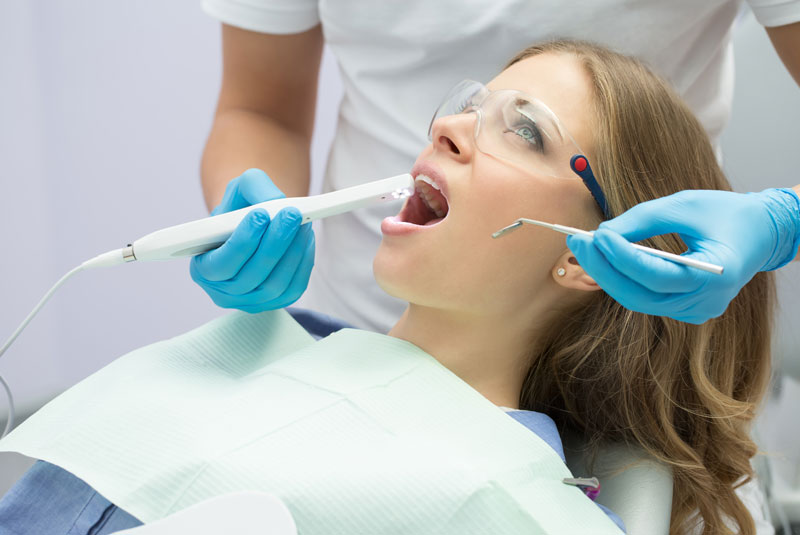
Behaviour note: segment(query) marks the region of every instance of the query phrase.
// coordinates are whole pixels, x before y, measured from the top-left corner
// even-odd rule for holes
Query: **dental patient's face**
[[[415,204],[409,199],[395,222],[385,221],[382,227],[384,237],[373,264],[376,281],[389,294],[420,305],[479,314],[505,314],[524,311],[536,297],[557,294],[563,283],[555,274],[567,250],[564,236],[549,230],[527,225],[500,239],[492,239],[492,233],[522,217],[584,228],[594,228],[599,222],[594,201],[579,177],[570,170],[568,157],[563,160],[559,175],[566,178],[555,178],[535,169],[526,169],[479,151],[473,137],[476,113],[463,113],[439,118],[432,127],[432,142],[418,157],[411,175],[426,175],[437,182],[447,200],[446,207],[438,206],[439,215],[446,211],[446,216],[435,224],[415,225],[402,221],[417,220],[410,212]],[[504,71],[486,86],[491,90],[516,89],[538,99],[551,109],[591,160],[594,144],[591,128],[592,111],[590,80],[576,58],[568,55],[546,53],[523,60]],[[437,194],[418,184],[418,190],[427,191],[435,210]]]

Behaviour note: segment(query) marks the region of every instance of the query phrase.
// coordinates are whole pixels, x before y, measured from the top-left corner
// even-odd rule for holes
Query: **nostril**
[[[458,148],[452,140],[446,136],[441,136],[439,141],[443,141],[447,143],[452,151],[456,154],[460,154],[460,152]]]

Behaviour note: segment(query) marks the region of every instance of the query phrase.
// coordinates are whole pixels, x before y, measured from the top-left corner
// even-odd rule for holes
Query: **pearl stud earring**
[[[566,270],[562,267],[563,268],[558,268],[557,273],[558,276],[563,276],[566,274]]]

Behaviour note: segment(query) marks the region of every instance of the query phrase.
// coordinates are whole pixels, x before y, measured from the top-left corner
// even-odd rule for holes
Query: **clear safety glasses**
[[[552,111],[542,102],[517,90],[503,90],[491,91],[481,83],[471,80],[464,80],[455,86],[447,95],[434,114],[428,130],[428,137],[431,141],[434,122],[439,118],[460,113],[476,113],[474,132],[476,147],[483,153],[499,158],[530,171],[558,178],[572,178],[577,174],[590,190],[606,219],[610,218],[605,197],[596,181],[586,158],[572,137],[566,130]]]

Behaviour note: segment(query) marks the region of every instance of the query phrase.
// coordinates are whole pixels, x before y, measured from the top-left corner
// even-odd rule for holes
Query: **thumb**
[[[262,202],[282,198],[286,198],[284,194],[274,183],[264,171],[256,168],[251,168],[244,172],[238,179],[238,185],[237,192],[240,201],[246,203],[242,207],[248,206]]]

